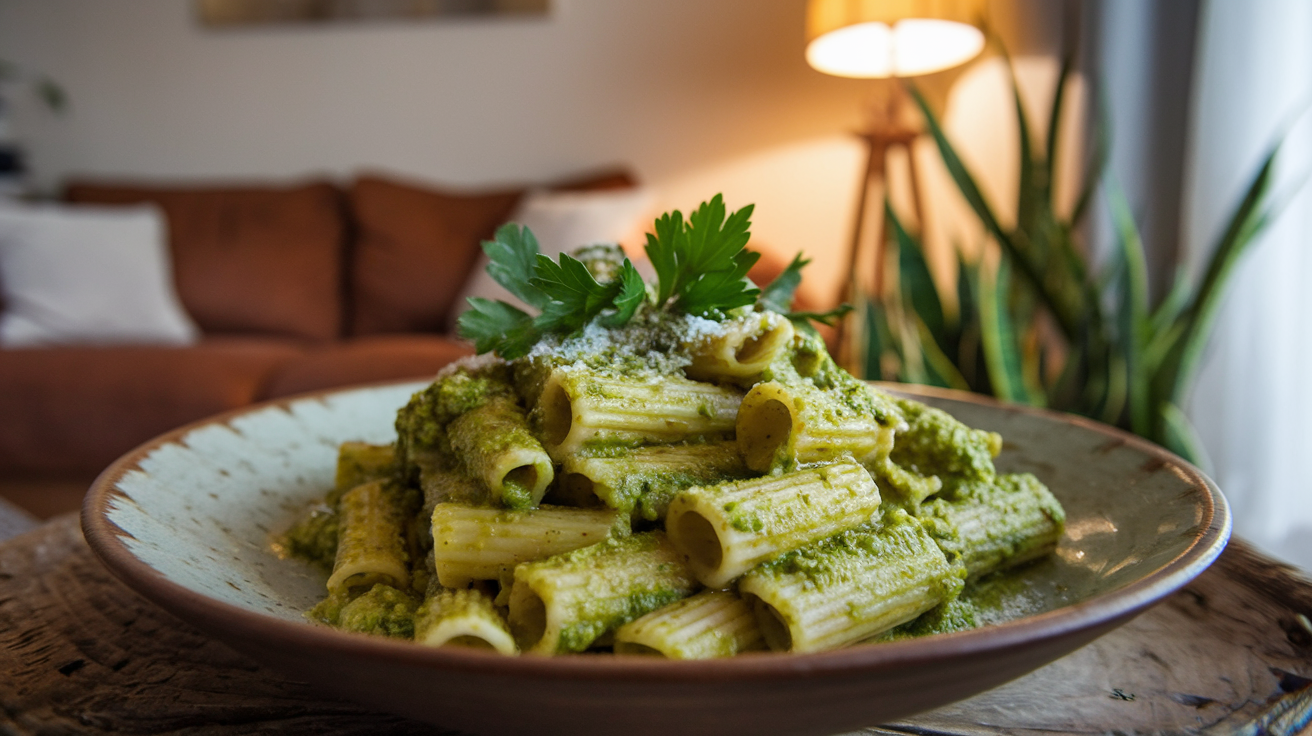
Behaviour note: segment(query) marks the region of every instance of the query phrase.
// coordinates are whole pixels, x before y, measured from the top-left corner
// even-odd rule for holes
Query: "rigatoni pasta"
[[[487,251],[519,259],[499,264],[498,280],[515,284],[527,303],[550,303],[540,316],[473,303],[476,336],[512,359],[487,355],[451,364],[397,413],[395,445],[343,444],[334,489],[281,541],[282,548],[332,567],[324,599],[308,615],[314,620],[352,631],[406,638],[427,646],[465,646],[509,654],[556,655],[598,650],[675,659],[723,657],[760,649],[809,653],[862,642],[948,615],[964,586],[982,585],[998,571],[1042,556],[1058,545],[1065,519],[1059,503],[1033,475],[998,475],[992,462],[1003,446],[999,435],[966,426],[938,409],[879,390],[839,369],[805,321],[778,313],[788,296],[771,284],[757,300],[743,276],[753,258],[730,256],[715,273],[692,273],[645,288],[619,250],[596,245],[585,260],[543,263],[518,230]],[[648,246],[670,237],[683,244],[653,260],[668,276],[694,257],[678,248],[719,248],[704,211],[690,232],[679,218],[663,220]],[[781,280],[796,285],[799,258]],[[544,293],[549,281],[565,291]]]
[[[690,488],[680,493],[671,504],[665,522],[672,542],[683,554],[700,581],[708,587],[720,588],[760,563],[867,522],[879,507],[881,497],[867,469],[850,460],[779,475]]]

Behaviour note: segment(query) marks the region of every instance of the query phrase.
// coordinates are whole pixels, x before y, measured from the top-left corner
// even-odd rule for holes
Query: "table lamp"
[[[806,59],[818,71],[844,77],[879,79],[916,76],[950,68],[974,58],[984,48],[983,0],[810,0],[808,6]],[[899,146],[907,152],[912,200],[918,222],[925,222],[919,196],[918,176],[910,145],[921,132],[919,121],[910,116],[901,84],[890,84],[884,99],[870,108],[865,128],[856,134],[867,144],[867,161],[861,183],[849,253],[849,280],[845,296],[852,303],[862,286],[856,270],[862,261],[862,239],[871,181],[885,178],[888,151]],[[860,318],[864,310],[856,309],[839,328],[839,361],[850,370],[859,363],[851,321]],[[888,227],[884,224],[874,244],[874,267],[869,289],[876,298],[882,297],[884,248]]]

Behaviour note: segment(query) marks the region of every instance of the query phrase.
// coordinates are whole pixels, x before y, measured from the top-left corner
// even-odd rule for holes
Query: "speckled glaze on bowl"
[[[1035,472],[1068,509],[1068,530],[1055,555],[1026,569],[1027,588],[1011,599],[1003,622],[966,632],[804,655],[763,653],[716,661],[684,662],[598,655],[508,658],[478,651],[427,648],[310,625],[301,614],[322,596],[323,576],[300,563],[276,558],[269,540],[332,484],[337,443],[347,440],[390,441],[395,411],[422,383],[382,385],[317,394],[236,411],[165,434],[121,458],[98,478],[84,504],[81,521],[89,544],[112,571],[140,594],[259,660],[350,699],[471,733],[597,734],[819,734],[839,732],[907,715],[979,693],[1048,663],[1124,622],[1193,579],[1219,555],[1229,537],[1230,517],[1220,490],[1199,471],[1171,454],[1126,433],[1076,417],[1006,406],[956,392],[894,387],[949,411],[970,425],[1000,431],[1006,439],[999,470]]]

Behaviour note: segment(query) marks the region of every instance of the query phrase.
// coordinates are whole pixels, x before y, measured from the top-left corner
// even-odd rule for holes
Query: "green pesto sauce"
[[[908,423],[907,428],[897,433],[890,459],[903,468],[921,475],[938,475],[947,483],[990,480],[995,473],[992,458],[992,433],[970,428],[944,411],[908,399],[898,399],[897,404]]]
[[[413,639],[415,613],[420,602],[411,594],[383,584],[373,585],[369,591],[342,605],[337,611],[336,626],[347,631],[406,639]]]
[[[586,607],[587,611],[579,621],[561,629],[558,650],[562,652],[583,652],[602,635],[646,614],[671,604],[687,596],[687,591],[669,588],[655,588],[633,592],[622,598],[596,602]]]
[[[331,571],[336,555],[340,523],[340,518],[336,510],[325,504],[317,504],[282,536],[281,543],[289,554]]]
[[[510,367],[502,363],[490,363],[476,368],[461,367],[451,374],[442,377],[413,395],[405,407],[398,411],[395,427],[397,432],[397,457],[409,479],[413,480],[418,473],[413,461],[416,454],[426,452],[447,456],[451,454],[446,427],[456,417],[485,403],[495,397],[516,397]]]

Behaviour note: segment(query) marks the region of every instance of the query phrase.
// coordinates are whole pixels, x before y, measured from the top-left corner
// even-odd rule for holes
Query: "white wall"
[[[51,190],[69,174],[167,178],[282,178],[324,173],[344,180],[362,169],[386,170],[452,186],[541,180],[611,163],[630,163],[657,191],[660,207],[688,208],[721,190],[732,207],[756,201],[758,242],[789,253],[804,248],[816,258],[810,289],[828,290],[837,280],[858,177],[859,148],[845,133],[857,124],[866,83],[815,73],[803,61],[804,0],[555,0],[549,18],[376,23],[214,31],[200,27],[187,0],[0,0],[0,57],[53,76],[67,89],[72,103],[68,115],[53,117],[27,98],[15,112],[18,131],[29,150],[37,186]]]

